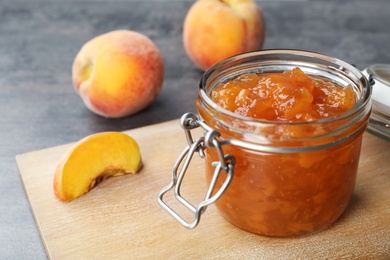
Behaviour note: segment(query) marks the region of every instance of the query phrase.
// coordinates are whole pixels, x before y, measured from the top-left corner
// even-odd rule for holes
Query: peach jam
[[[343,61],[316,53],[287,50],[271,50],[243,54],[230,58],[215,65],[208,70],[201,79],[197,104],[200,120],[219,133],[223,153],[233,156],[235,160],[233,179],[219,199],[215,202],[219,211],[225,219],[241,229],[254,233],[269,236],[293,236],[306,234],[325,229],[335,222],[345,210],[353,194],[357,173],[363,133],[367,125],[371,109],[370,97],[371,91],[370,83],[358,69]],[[206,180],[210,183],[215,170],[212,164],[220,158],[216,150],[208,146],[205,150]],[[226,179],[223,174],[218,177],[215,190],[219,190]]]
[[[352,107],[356,101],[356,95],[351,86],[344,88],[331,81],[306,75],[300,68],[294,68],[293,70],[280,73],[248,73],[242,74],[237,77],[226,82],[221,82],[213,89],[211,97],[216,104],[223,108],[244,116],[266,120],[285,121],[292,122],[311,121],[327,117],[333,116],[346,111]]]

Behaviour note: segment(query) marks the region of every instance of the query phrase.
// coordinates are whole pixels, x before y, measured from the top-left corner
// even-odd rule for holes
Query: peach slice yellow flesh
[[[93,134],[84,138],[75,144],[61,159],[55,171],[53,186],[55,195],[61,200],[68,202],[83,195],[89,191],[100,182],[112,176],[118,176],[138,172],[142,166],[142,161],[139,147],[136,141],[128,135],[120,132],[104,132]]]

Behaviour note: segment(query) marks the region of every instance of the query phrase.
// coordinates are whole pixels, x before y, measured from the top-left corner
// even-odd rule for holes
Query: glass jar
[[[211,67],[201,78],[197,100],[198,118],[193,115],[182,120],[182,125],[187,126],[187,139],[190,145],[194,143],[191,136],[188,132],[193,128],[200,126],[204,129],[205,138],[200,141],[201,145],[192,145],[205,159],[206,179],[210,187],[205,200],[197,207],[189,207],[199,218],[187,227],[196,226],[204,207],[214,202],[220,213],[227,221],[244,230],[266,236],[294,236],[311,233],[327,228],[339,218],[347,206],[353,193],[357,172],[363,134],[368,123],[371,109],[371,86],[367,78],[355,67],[343,61],[317,53],[291,50],[270,50],[247,53],[227,59]],[[291,70],[297,66],[307,74],[334,82],[343,87],[351,86],[356,94],[357,102],[352,108],[339,115],[308,122],[287,122],[262,120],[245,117],[222,108],[211,100],[211,92],[218,83],[228,81],[244,73],[252,72],[257,73],[282,72]],[[182,179],[180,171],[178,179]]]
[[[363,74],[367,76],[371,76],[375,83],[373,90],[371,99],[372,101],[372,111],[368,127],[368,131],[375,135],[384,139],[390,141],[390,79],[390,64],[374,64],[363,70]]]

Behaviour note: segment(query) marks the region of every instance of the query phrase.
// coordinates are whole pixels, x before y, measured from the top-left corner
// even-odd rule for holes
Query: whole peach
[[[162,57],[160,52],[154,43],[146,36],[138,32],[126,30],[117,30],[96,37],[85,43],[75,57],[72,69],[73,84],[87,107],[95,113],[102,116],[115,118],[127,116],[140,111],[152,103],[157,97],[163,85],[164,71],[164,66]]]
[[[265,34],[265,24],[262,11],[258,5],[252,0],[198,0],[192,5],[187,14],[184,22],[183,31],[183,41],[186,52],[190,59],[202,70],[206,70],[215,63],[234,55],[249,51],[260,50],[263,45]]]

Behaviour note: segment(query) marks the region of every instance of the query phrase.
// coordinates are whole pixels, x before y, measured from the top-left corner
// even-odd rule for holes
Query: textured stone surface
[[[85,136],[96,132],[110,130],[120,131],[177,118],[187,111],[195,111],[195,100],[198,82],[201,74],[185,55],[181,36],[183,19],[193,1],[163,0],[59,1],[14,1],[0,0],[0,177],[0,259],[45,259],[46,255],[18,173],[14,155],[78,140]],[[362,69],[373,63],[390,63],[390,34],[388,28],[390,21],[390,0],[328,1],[274,1],[259,1],[265,14],[267,30],[265,48],[283,48],[302,49],[320,52],[345,60]],[[95,115],[88,111],[73,88],[71,80],[71,65],[75,55],[85,42],[95,36],[116,29],[129,29],[141,32],[149,36],[161,50],[166,68],[165,80],[162,93],[153,105],[135,116],[121,119],[106,119]]]

